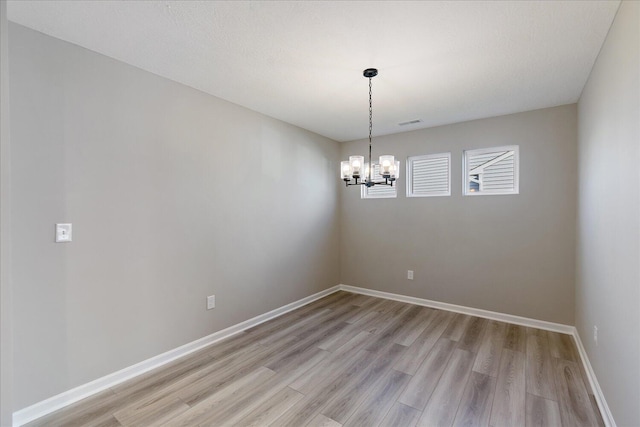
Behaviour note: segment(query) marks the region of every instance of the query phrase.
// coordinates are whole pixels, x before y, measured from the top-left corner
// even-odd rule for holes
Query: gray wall
[[[11,24],[10,59],[13,210],[13,241],[15,357],[15,410],[23,407],[339,283],[338,143],[70,44]],[[73,243],[54,244],[55,222],[73,222]],[[205,296],[216,294],[217,308],[207,312]]]
[[[11,269],[10,242],[11,226],[10,216],[11,210],[10,183],[10,156],[9,121],[8,36],[8,24],[6,12],[6,1],[2,0],[0,4],[0,238],[0,379],[0,426],[6,426],[11,424],[12,408],[13,345],[12,320],[12,304]]]
[[[374,138],[374,155],[393,154],[401,159],[401,178],[398,183],[398,199],[361,199],[356,188],[342,189],[341,283],[572,325],[574,318],[576,183],[576,108],[574,104],[564,106]],[[520,195],[462,197],[462,150],[512,144],[520,146]],[[443,152],[452,152],[452,195],[448,197],[405,198],[406,156]],[[359,153],[365,155],[367,148],[367,141],[354,141],[342,145],[342,158]],[[406,279],[407,270],[415,270],[413,282]]]
[[[640,418],[640,298],[640,145],[640,3],[627,1],[622,3],[578,104],[579,130],[579,197],[576,304],[576,324],[594,370],[617,424],[621,426],[638,425]],[[598,327],[598,346],[593,341],[593,325]]]

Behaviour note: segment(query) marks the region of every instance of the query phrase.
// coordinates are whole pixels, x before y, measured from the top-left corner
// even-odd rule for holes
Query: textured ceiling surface
[[[361,70],[376,66],[381,74],[373,79],[374,136],[576,102],[579,97],[619,5],[619,1],[406,1],[222,1],[50,1],[9,1],[8,10],[9,20],[117,59],[140,68],[339,141],[363,138],[368,134],[368,83]],[[398,123],[418,119],[422,122],[402,127]]]

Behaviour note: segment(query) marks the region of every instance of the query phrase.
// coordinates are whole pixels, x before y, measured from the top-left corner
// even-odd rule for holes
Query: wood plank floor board
[[[317,345],[320,348],[332,352],[339,348],[346,343],[361,333],[363,331],[355,325],[351,324],[345,322],[345,327],[338,333],[333,334],[328,336]]]
[[[168,421],[165,425],[173,427],[187,427],[197,425],[205,421],[211,416],[235,401],[246,392],[254,389],[261,384],[265,382],[276,373],[264,367],[259,367],[246,375],[232,382],[225,387],[210,395],[190,407],[190,409]]]
[[[362,367],[364,361],[363,354],[372,361],[374,356],[369,352],[361,353],[363,347],[368,343],[371,336],[368,332],[362,332],[333,353],[322,362],[301,375],[288,386],[306,395],[311,394],[318,389],[321,385],[332,382],[336,378],[345,372],[349,372],[354,369]]]
[[[395,316],[399,315],[408,309],[407,304],[399,301],[385,299],[383,304],[378,307],[378,311],[382,313],[390,313]]]
[[[262,384],[276,373],[264,367],[259,367],[241,378],[231,383],[192,406],[186,411],[166,422],[164,425],[174,427],[182,426],[184,427],[197,425],[201,422],[206,420],[209,416],[224,407],[246,391],[257,385]]]
[[[338,427],[342,425],[403,426],[425,425],[466,426],[604,425],[575,345],[571,336],[430,308],[345,292],[337,292],[194,352],[180,359],[32,422],[29,426],[127,427],[176,426],[240,426],[249,425]]]
[[[95,422],[96,420],[87,424],[85,424],[85,427],[120,427],[122,426],[117,419],[113,416],[112,416],[99,421]]]
[[[505,339],[506,329],[506,323],[490,320],[486,326],[484,336],[480,345],[473,369],[476,372],[490,376],[497,377],[499,368],[500,358]]]
[[[527,393],[526,400],[526,427],[541,427],[558,426],[562,425],[559,407],[556,401],[547,399],[531,394]]]
[[[584,383],[589,395],[593,397],[593,393],[590,387],[590,383],[575,342],[572,336],[548,331],[546,333],[548,337],[550,353],[552,357],[553,357],[576,362],[581,374],[581,378]]]
[[[68,427],[123,427],[116,418],[112,415],[106,415],[94,419],[76,420],[71,421],[60,424],[44,424],[47,426],[59,426],[57,425]]]
[[[341,423],[344,423],[364,398],[367,392],[373,389],[375,385],[388,370],[402,353],[406,347],[391,342],[386,348],[380,350],[371,364],[368,365],[359,375],[354,377],[352,381],[344,384],[341,388],[327,403],[321,412],[328,417]]]
[[[116,393],[130,402],[141,404],[147,401],[157,401],[168,395],[174,394],[178,395],[181,390],[188,389],[190,393],[195,394],[197,390],[202,390],[202,396],[209,392],[212,382],[223,378],[224,372],[230,375],[241,375],[242,368],[246,365],[256,366],[254,364],[270,350],[257,344],[248,346],[245,350],[236,356],[230,355],[214,362],[200,366],[200,369],[190,369],[186,371],[180,369],[176,370],[169,368],[164,372],[176,374],[165,376],[162,382],[149,384],[148,380],[143,381],[148,385],[144,388],[140,388],[140,384],[132,388],[127,388]],[[227,377],[227,380],[233,380],[234,377]]]
[[[306,354],[310,352],[314,353],[318,348],[318,344],[325,340],[326,338],[342,331],[348,324],[342,322],[335,324],[329,328],[310,336],[306,339],[292,346],[288,349],[273,355],[271,357],[265,364],[266,367],[276,372],[288,365],[297,363],[300,358],[304,358]]]
[[[198,424],[203,426],[226,425],[233,426],[237,425],[240,420],[248,415],[261,405],[270,400],[286,387],[285,385],[290,379],[284,378],[277,374],[260,383],[256,384],[252,387],[231,401],[213,411],[210,411],[205,419]],[[294,402],[287,407],[290,407],[297,402]]]
[[[121,407],[125,401],[123,398],[117,395],[111,390],[106,390],[51,414],[45,417],[30,422],[27,426],[32,427],[48,426],[52,425],[69,426],[78,426],[93,425],[108,421],[113,418],[113,413]]]
[[[187,357],[180,363],[172,363],[113,388],[114,393],[127,398],[128,403],[143,397],[159,398],[180,388],[189,387],[193,393],[200,385],[202,389],[209,389],[211,380],[220,379],[218,375],[221,372],[232,372],[250,361],[255,362],[262,357],[278,352],[283,348],[289,347],[297,339],[291,336],[278,338],[272,344],[273,348],[269,349],[254,343],[244,335],[236,337],[245,344],[236,349],[237,340],[226,340],[218,344],[208,347],[208,351],[200,351],[195,354],[191,363],[183,363],[192,359],[192,357]],[[236,350],[230,354],[228,350],[230,344]],[[242,371],[233,373],[242,375]]]
[[[531,327],[526,327],[526,333],[528,337],[530,335],[545,336],[546,338],[547,332],[548,331]]]
[[[417,306],[413,306],[399,314],[381,333],[379,338],[372,342],[366,349],[374,352],[386,346],[390,343],[394,342],[397,336],[401,335],[403,331],[410,330],[413,320],[420,315],[423,307]]]
[[[294,311],[296,313],[300,312],[304,312],[304,310],[308,310],[323,309],[327,308],[332,309],[353,301],[357,300],[358,295],[354,294],[344,291],[339,291],[314,301]]]
[[[327,315],[320,318],[313,324],[313,326],[302,328],[294,334],[298,337],[303,340],[318,336],[339,325],[344,324],[344,320],[349,317],[350,314],[348,310],[352,306],[346,306],[348,307],[337,308],[328,313]]]
[[[421,417],[418,422],[418,426],[440,426],[444,425],[449,426],[453,423],[467,383],[470,378],[474,361],[475,354],[466,350],[460,349],[456,349],[452,355],[444,371],[425,408]]]
[[[594,426],[599,424],[597,417],[592,408],[590,398],[581,376],[579,368],[576,362],[562,359],[554,358],[554,376],[558,393],[558,400],[562,424],[568,426]]]
[[[453,313],[437,310],[435,314],[430,318],[430,322],[422,333],[407,350],[393,368],[411,375],[415,373],[435,344],[439,340],[443,333],[447,329],[449,322],[454,318]]]
[[[487,319],[476,317],[471,317],[467,324],[459,343],[458,348],[472,352],[477,353],[488,322]]]
[[[285,388],[291,388],[286,385],[298,378],[302,374],[321,362],[329,353],[316,347],[314,356],[307,357],[298,364],[293,365],[284,370],[279,371],[275,375],[245,394],[239,399],[226,407],[223,412],[213,413],[202,424],[216,424],[233,425],[242,424],[241,419],[256,411],[258,407],[263,406],[263,409],[269,406],[271,399]],[[299,400],[297,398],[285,404],[284,402],[280,403],[281,407],[294,405]],[[281,413],[269,415],[269,419],[273,421],[282,414]],[[304,395],[296,391],[302,398]],[[270,408],[270,412],[275,411]]]
[[[303,332],[313,333],[316,329],[304,327],[299,327],[305,320],[311,317],[316,317],[316,321],[312,322],[315,326],[321,327],[323,323],[328,322],[337,317],[342,316],[347,318],[352,310],[357,307],[350,304],[350,302],[353,298],[346,296],[330,304],[320,306],[316,308],[309,309],[305,306],[274,319],[262,325],[259,325],[249,330],[248,333],[269,335],[276,331],[292,326]],[[299,311],[304,311],[307,313],[300,316]],[[316,301],[321,302],[322,300]]]
[[[340,427],[343,425],[321,414],[316,415],[305,427]],[[275,425],[276,424],[270,424]]]
[[[421,411],[424,409],[433,391],[436,387],[456,346],[455,342],[445,338],[440,338],[427,356],[418,370],[411,380],[406,388],[399,398],[399,402]]]
[[[288,337],[292,335],[296,335],[308,325],[320,323],[331,313],[331,309],[322,309],[311,313],[307,316],[300,318],[292,319],[292,321],[283,325],[279,325],[272,330],[265,331],[259,330],[252,333],[256,342],[262,345],[268,346],[284,337]]]
[[[244,330],[244,333],[254,336],[261,335],[268,335],[287,327],[296,324],[299,319],[307,319],[310,317],[316,317],[322,313],[330,313],[332,309],[319,307],[314,309],[311,304],[310,304],[296,310],[274,318]]]
[[[355,294],[354,298],[351,302],[352,305],[355,305],[360,307],[369,306],[376,303],[379,299],[371,296],[360,294]]]
[[[372,313],[379,313],[378,308],[384,304],[385,300],[378,299],[372,297],[372,302],[361,305],[357,309],[353,311],[349,317],[345,319],[345,322],[352,324],[357,322],[363,318],[363,317]]]
[[[394,342],[406,346],[411,346],[422,333],[426,329],[430,322],[435,310],[427,307],[418,307],[415,317],[408,319],[406,324],[399,330],[397,332],[394,338]]]
[[[548,341],[546,335],[528,335],[526,349],[526,384],[527,392],[537,396],[552,400],[556,400],[556,394],[553,373],[552,359],[550,354]]]
[[[496,383],[496,378],[491,376],[476,372],[472,372],[459,405],[453,425],[457,427],[488,426],[490,418]]]
[[[400,302],[386,300],[384,304],[381,305],[375,313],[371,313],[363,317],[357,324],[362,324],[364,330],[375,334],[379,334],[386,330],[389,326],[393,324],[396,319],[404,314],[407,311],[412,307],[402,306]]]
[[[350,324],[354,323],[368,313],[373,312],[371,311],[376,311],[375,308],[378,304],[366,304],[362,305],[352,305],[349,311],[349,315],[345,317],[343,321]],[[380,304],[382,303],[377,303]]]
[[[459,341],[465,331],[468,322],[471,321],[471,316],[463,315],[465,314],[456,313],[445,331],[443,332],[442,337],[449,339],[453,341]]]
[[[106,413],[100,415],[88,413],[85,413],[81,416],[77,416],[61,422],[56,423],[48,421],[44,423],[38,422],[25,424],[28,426],[47,426],[45,427],[53,426],[76,427],[110,427],[123,426],[119,422],[113,415]]]
[[[158,369],[153,370],[125,383],[113,387],[113,391],[122,396],[128,396],[129,399],[134,399],[141,394],[148,393],[149,390],[163,388],[181,379],[198,372],[202,369],[212,369],[211,364],[217,364],[226,358],[236,358],[238,352],[246,352],[248,348],[255,349],[254,345],[254,340],[245,333],[241,333],[206,348],[179,360],[170,363]]]
[[[338,374],[327,377],[318,378],[318,382],[309,390],[300,390],[306,397],[297,403],[280,417],[276,421],[276,425],[289,426],[296,426],[305,425],[318,415],[325,406],[336,394],[341,392],[347,385],[356,381],[359,377],[376,358],[376,355],[365,350],[359,350],[350,360],[346,367],[342,368]]]
[[[398,402],[396,402],[389,411],[381,422],[376,427],[415,427],[422,412],[416,409]]]
[[[304,426],[317,423],[321,420],[324,423],[331,419],[325,416],[320,413],[321,406],[325,403],[328,398],[325,396],[315,396],[311,397],[307,396],[302,399],[293,405],[276,419],[272,424],[273,426],[282,427],[293,427]],[[338,426],[342,424],[340,424],[334,421]]]
[[[159,425],[190,409],[183,401],[174,396],[165,396],[158,399],[145,399],[137,401],[133,404],[115,412],[113,415],[123,426]]]
[[[174,393],[191,407],[230,384],[244,377],[258,368],[261,364],[260,362],[278,353],[281,348],[265,348],[263,352],[255,354],[243,354],[234,359],[226,361],[221,366],[215,365],[217,369],[212,372],[205,370],[205,374],[201,376],[197,373],[193,374],[193,378],[186,378],[181,381],[181,388]]]
[[[321,349],[317,348],[305,354],[304,358],[299,358],[296,364],[289,365],[284,369],[277,371],[278,378],[283,378],[286,382],[286,384],[290,384],[296,380],[302,375],[314,368],[316,366],[320,364],[331,355],[331,353]]]
[[[266,399],[259,405],[245,416],[240,418],[235,424],[236,426],[256,427],[269,425],[275,421],[279,416],[304,397],[304,395],[288,387],[285,387],[268,399]]]
[[[272,390],[281,389],[290,384],[296,381],[299,377],[324,361],[330,354],[329,352],[316,348],[306,354],[304,359],[299,359],[298,363],[290,365],[285,369],[279,370],[276,374],[263,388],[268,389],[264,393],[263,391],[260,397],[264,400],[270,396]],[[248,412],[248,409],[245,404],[245,407],[238,410],[235,415],[240,415],[241,411]]]
[[[376,310],[368,312],[352,323],[362,330],[373,334],[377,333],[386,326],[384,313]]]
[[[502,353],[499,374],[497,378],[496,388],[490,421],[491,426],[520,426],[525,425],[526,400],[525,367],[526,362],[524,352],[510,350],[505,348]]]
[[[589,393],[589,396],[591,402],[592,410],[597,422],[598,422],[598,427],[605,427],[604,421],[603,419],[600,411],[595,397],[593,393]],[[588,390],[589,392],[592,390]]]
[[[388,370],[386,374],[369,390],[367,395],[343,425],[355,427],[368,427],[375,424],[384,417],[394,403],[399,394],[409,381],[410,376],[402,372],[393,370]]]
[[[555,358],[558,358],[575,362],[579,360],[578,352],[573,342],[573,339],[570,335],[552,332],[547,333],[551,356]]]
[[[507,326],[507,330],[505,339],[504,344],[504,348],[509,350],[516,351],[524,353],[526,350],[526,337],[527,335],[525,327],[520,325],[511,324]]]

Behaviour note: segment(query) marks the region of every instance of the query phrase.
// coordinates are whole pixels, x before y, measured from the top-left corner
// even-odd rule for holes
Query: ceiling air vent
[[[397,125],[402,126],[417,124],[423,121],[419,119],[414,119],[416,120],[405,121],[407,122],[402,122]]]

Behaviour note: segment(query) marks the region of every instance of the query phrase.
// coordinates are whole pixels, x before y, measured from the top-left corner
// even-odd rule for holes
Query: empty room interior
[[[632,0],[574,1],[1,1],[0,290],[0,426],[640,426],[640,2]]]

